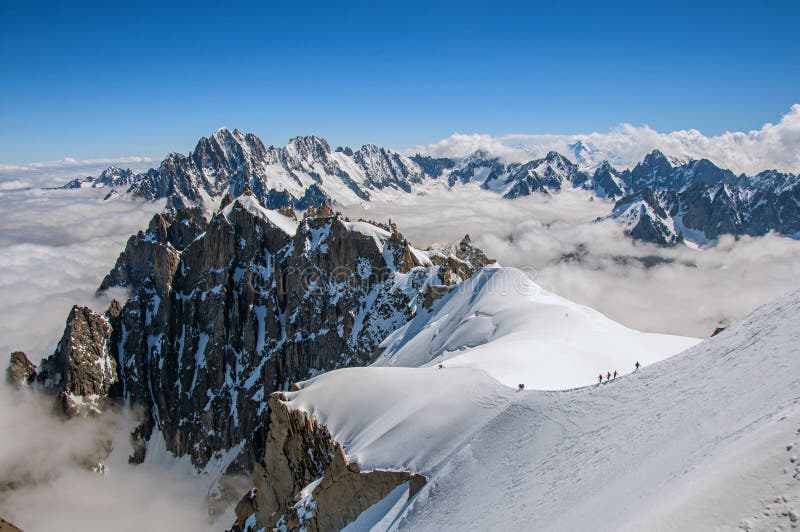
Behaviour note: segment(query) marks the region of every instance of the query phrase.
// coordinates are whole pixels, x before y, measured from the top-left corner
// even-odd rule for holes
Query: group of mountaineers
[[[614,369],[613,374],[609,371],[606,375],[606,382],[608,382],[614,379],[618,376],[618,372]],[[603,375],[601,372],[598,376],[598,384],[602,383],[603,381]],[[640,366],[640,364],[637,360],[635,363],[635,369],[634,371],[638,370]]]

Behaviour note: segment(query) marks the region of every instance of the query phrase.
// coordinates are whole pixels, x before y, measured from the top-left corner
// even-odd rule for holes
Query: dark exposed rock
[[[616,198],[624,196],[629,187],[624,181],[624,175],[616,170],[606,161],[601,164],[595,171],[592,177],[593,188],[599,197]]]
[[[340,530],[353,521],[365,510],[385,497],[397,487],[405,483],[409,483],[409,498],[413,497],[426,482],[425,476],[402,471],[361,471],[359,464],[348,461],[343,447],[333,439],[327,428],[305,412],[288,408],[284,402],[287,397],[276,391],[269,399],[271,428],[263,457],[257,464],[254,476],[254,488],[246,494],[237,506],[235,531],[255,530],[261,527],[329,531]]]
[[[67,416],[95,415],[101,412],[112,386],[118,379],[116,362],[109,352],[109,341],[111,334],[111,328],[107,317],[97,313],[86,307],[74,306],[69,315],[64,333],[53,355],[42,361],[36,379],[46,389],[56,394],[61,408]]]
[[[28,358],[24,352],[18,351],[11,353],[9,365],[6,370],[6,381],[13,386],[18,387],[22,385],[31,383],[36,379],[37,367]]]
[[[465,235],[461,242],[453,249],[446,248],[440,253],[430,253],[430,259],[436,265],[441,267],[441,274],[444,279],[448,280],[450,285],[455,284],[464,280],[471,276],[473,272],[482,267],[489,264],[495,263],[496,261],[487,257],[481,250],[472,244],[469,235]]]
[[[250,187],[257,198],[270,209],[286,206],[302,210],[310,206],[317,207],[331,199],[326,192],[327,185],[331,182],[336,190],[341,190],[341,184],[360,200],[369,200],[371,191],[388,187],[409,191],[412,183],[419,182],[424,174],[413,161],[397,153],[367,144],[356,151],[346,148],[333,153],[325,139],[313,136],[291,138],[286,148],[266,147],[257,136],[223,128],[208,137],[202,137],[189,155],[171,153],[161,162],[160,166],[138,174],[117,169],[117,173],[125,172],[125,179],[120,178],[115,181],[116,186],[127,186],[128,193],[150,200],[168,197],[168,204],[175,209],[202,204],[210,208],[209,199],[220,198],[228,191],[235,198],[242,194],[245,186]],[[92,186],[96,178],[72,181],[68,186]],[[358,169],[354,174],[349,162],[342,167],[340,156],[349,157]]]
[[[202,210],[198,208],[189,208],[176,211],[168,211],[155,215],[150,222],[147,230],[130,237],[123,252],[118,259],[115,266],[104,279],[99,287],[100,291],[116,286],[136,288],[142,286],[149,279],[158,294],[167,294],[168,286],[177,266],[179,253],[198,237],[205,229],[206,223]]]
[[[439,178],[445,171],[454,167],[456,163],[452,158],[436,158],[425,155],[418,154],[410,158],[418,164],[423,171],[432,178]]]
[[[458,183],[465,184],[474,181],[484,182],[482,184],[489,183],[498,178],[506,172],[506,167],[497,157],[493,157],[484,151],[478,151],[462,160],[457,165],[453,160],[449,165],[441,160],[436,160],[430,161],[426,164],[436,169],[441,168],[453,168],[448,177],[448,185],[452,187]]]
[[[535,160],[519,165],[510,165],[507,170],[508,175],[505,179],[506,185],[513,184],[503,196],[508,199],[512,199],[537,193],[547,193],[562,190],[567,182],[575,187],[586,188],[590,182],[589,176],[580,170],[575,164],[556,152],[549,152],[544,158]],[[491,182],[487,179],[487,185]]]

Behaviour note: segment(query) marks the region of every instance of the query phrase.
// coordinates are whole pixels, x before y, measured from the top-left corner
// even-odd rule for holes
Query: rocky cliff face
[[[772,231],[786,235],[796,235],[800,230],[800,183],[784,186],[777,191],[767,188],[758,188],[724,184],[711,185],[697,183],[680,191],[654,191],[648,188],[618,200],[610,216],[622,222],[628,234],[634,238],[663,245],[671,245],[686,240],[702,245],[710,242],[725,234],[760,236]]]
[[[266,398],[274,391],[287,389],[292,383],[337,367],[368,364],[375,358],[378,345],[390,333],[407,322],[425,305],[490,261],[467,240],[451,252],[425,252],[413,248],[393,226],[364,221],[352,222],[326,208],[312,209],[298,222],[292,212],[267,210],[247,187],[242,197],[225,199],[220,209],[207,222],[196,208],[155,215],[147,230],[133,236],[100,288],[128,287],[132,295],[123,307],[115,302],[104,315],[76,306],[71,313],[57,351],[42,363],[35,380],[57,395],[66,415],[85,415],[100,412],[107,400],[115,398],[143,409],[142,425],[135,431],[134,463],[143,460],[152,437],[163,438],[169,451],[178,456],[188,455],[195,467],[209,471],[250,471],[255,458],[262,456],[269,422]],[[12,378],[24,382],[29,368],[20,359]]]
[[[37,371],[37,366],[30,361],[25,353],[20,351],[11,352],[9,365],[6,369],[6,380],[9,385],[17,387],[35,382]]]
[[[344,448],[334,440],[325,426],[320,424],[308,413],[288,408],[284,402],[287,398],[280,392],[275,392],[269,399],[271,426],[263,457],[257,464],[254,475],[254,488],[244,496],[236,508],[237,520],[232,530],[238,532],[252,532],[265,528],[293,530],[330,531],[340,530],[353,521],[366,509],[380,501],[401,485],[408,483],[409,498],[413,497],[427,481],[423,475],[400,471],[378,471],[362,472],[358,463],[348,462]]]
[[[36,375],[36,379],[43,387],[56,395],[63,413],[69,416],[86,415],[95,415],[101,412],[114,384],[118,381],[117,365],[109,344],[111,329],[108,315],[99,314],[86,307],[74,306],[69,314],[64,333],[54,353],[49,357],[43,360]]]

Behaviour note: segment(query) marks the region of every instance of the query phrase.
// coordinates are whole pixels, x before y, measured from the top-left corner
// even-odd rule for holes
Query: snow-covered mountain
[[[528,358],[547,359],[546,354],[511,348],[504,334],[493,340],[491,329],[475,324],[480,333],[462,336],[464,354],[455,354],[441,369],[429,364],[429,346],[406,343],[415,353],[404,360],[423,363],[422,367],[374,367],[336,370],[299,384],[296,391],[274,395],[274,405],[287,419],[298,415],[310,426],[326,426],[323,441],[336,441],[336,458],[326,466],[315,466],[315,476],[303,485],[303,467],[293,468],[298,492],[282,508],[284,520],[314,526],[340,517],[341,510],[331,503],[331,490],[360,495],[390,472],[405,472],[368,503],[352,503],[361,509],[348,530],[368,529],[459,530],[467,529],[614,530],[735,529],[770,530],[795,524],[800,496],[800,468],[795,457],[800,423],[800,380],[800,333],[794,316],[800,311],[800,292],[762,308],[720,334],[683,353],[607,383],[559,392],[519,391],[498,382],[491,373],[525,372]],[[277,492],[257,474],[252,504],[242,506],[241,529],[252,530],[272,522],[261,508],[277,508],[267,501]],[[273,448],[267,454],[276,466],[304,465]],[[292,445],[309,433],[290,431],[282,443]],[[604,332],[583,326],[569,332],[590,336]],[[466,315],[462,318],[489,322],[494,316]],[[482,352],[483,362],[470,361],[467,354]],[[489,342],[472,346],[481,335]],[[442,333],[453,339],[445,323]]]
[[[631,169],[619,170],[606,161],[596,164],[590,145],[572,144],[570,149],[582,167],[555,151],[526,163],[507,163],[481,150],[459,160],[418,155],[410,157],[373,145],[332,150],[325,139],[311,136],[294,138],[284,147],[265,146],[257,136],[223,128],[199,141],[194,151],[186,155],[171,153],[158,167],[139,174],[113,167],[96,177],[72,180],[66,188],[107,187],[149,200],[167,198],[174,207],[200,205],[212,211],[226,192],[236,197],[248,186],[263,205],[271,209],[320,207],[325,201],[345,205],[391,199],[420,192],[433,184],[446,187],[475,185],[509,199],[538,194],[552,194],[571,187],[590,191],[600,198],[619,200],[609,216],[625,225],[627,233],[634,238],[669,246],[684,241],[705,244],[725,233],[759,235],[772,231],[789,236],[800,232],[800,181],[797,175],[767,170],[755,176],[739,175],[718,167],[707,159],[679,161],[655,150]]]
[[[157,168],[116,181],[115,186],[131,185],[127,190],[130,194],[150,200],[166,197],[176,206],[205,205],[210,207],[227,192],[239,196],[247,184],[262,203],[271,208],[290,206],[304,209],[310,206],[320,206],[327,198],[349,203],[367,200],[383,189],[410,191],[411,185],[422,180],[423,173],[416,163],[404,156],[372,145],[366,145],[354,151],[348,148],[332,150],[325,139],[313,136],[293,138],[284,148],[266,147],[256,135],[222,128],[209,137],[201,138],[193,151],[186,155],[171,153]],[[102,178],[88,178],[71,182],[66,187],[94,186]]]
[[[100,175],[73,179],[62,187],[67,189],[82,188],[99,188],[112,187],[127,188],[140,178],[140,177],[129,169],[125,169],[115,166],[111,166],[103,171]]]
[[[763,497],[800,502],[800,486],[785,446],[794,446],[800,413],[796,408],[798,330],[793,317],[800,308],[800,294],[767,307],[708,341],[633,331],[586,307],[545,292],[519,270],[496,266],[466,238],[452,249],[418,250],[393,225],[345,218],[326,206],[308,209],[301,220],[292,209],[267,209],[246,183],[239,197],[224,196],[209,220],[201,208],[173,209],[155,216],[146,230],[134,235],[99,288],[125,287],[132,295],[123,305],[114,301],[105,313],[74,306],[56,351],[36,368],[22,352],[13,354],[8,376],[16,386],[36,386],[53,395],[66,416],[103,416],[110,402],[135,407],[142,416],[132,436],[134,464],[155,450],[184,458],[209,480],[230,474],[253,474],[253,488],[237,504],[235,530],[281,529],[512,528],[522,523],[538,529],[651,528],[663,522],[720,526],[752,518],[751,506],[771,522],[789,518],[794,502],[758,506]],[[528,166],[522,179],[552,179],[553,187],[582,186],[572,167],[554,154]],[[681,191],[642,189],[637,200],[651,207],[667,194],[681,194],[711,186],[698,182]],[[760,458],[740,476],[724,469],[745,451]],[[99,442],[82,461],[100,468],[109,442]],[[671,220],[668,210],[651,208],[638,218]],[[740,486],[746,495],[718,495],[719,486]],[[707,517],[716,500],[723,500],[726,511]],[[611,508],[614,515],[598,525],[594,516]],[[615,372],[618,377],[597,386],[597,376]],[[682,489],[692,496],[660,504]],[[460,167],[441,165],[440,179]],[[763,182],[782,183],[782,178],[765,174]],[[472,165],[467,174],[477,176],[485,166]],[[222,480],[215,484],[216,495],[226,494]],[[728,191],[739,185],[716,184]]]
[[[622,198],[616,203],[610,217],[618,220],[625,225],[626,232],[634,238],[664,245],[672,245],[684,241],[703,246],[725,234],[760,236],[772,231],[784,235],[795,236],[800,234],[800,185],[795,178],[789,185],[781,174],[777,179],[778,185],[773,188],[758,179],[743,185],[719,183],[715,184],[696,183],[681,190],[654,190],[647,188]],[[773,183],[774,173],[765,180]]]
[[[520,165],[514,164],[508,165],[504,174],[484,181],[484,188],[494,190],[502,194],[506,199],[512,199],[522,196],[528,196],[534,193],[545,193],[561,191],[564,187],[586,188],[590,183],[588,175],[579,170],[578,166],[556,152],[550,152],[543,158],[534,160]]]

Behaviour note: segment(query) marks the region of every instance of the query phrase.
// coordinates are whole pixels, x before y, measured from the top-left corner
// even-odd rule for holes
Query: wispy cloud
[[[640,126],[624,123],[606,133],[598,132],[569,135],[529,134],[515,134],[499,136],[457,133],[437,142],[405,151],[409,153],[421,152],[436,156],[462,157],[480,149],[510,161],[519,161],[541,156],[552,149],[567,154],[572,143],[582,141],[589,149],[585,156],[594,164],[606,159],[621,168],[633,166],[652,150],[658,149],[669,155],[681,158],[706,158],[722,167],[729,168],[736,172],[754,174],[767,168],[796,173],[800,171],[800,104],[794,104],[777,124],[767,123],[757,130],[728,132],[709,137],[694,129],[669,132],[660,132],[646,125]]]
[[[133,164],[152,163],[156,161],[150,157],[134,156],[126,156],[128,157],[84,159],[77,159],[68,157],[55,161],[34,162],[20,165],[8,164],[0,164],[0,172],[27,171],[58,168],[103,165],[120,165]]]

